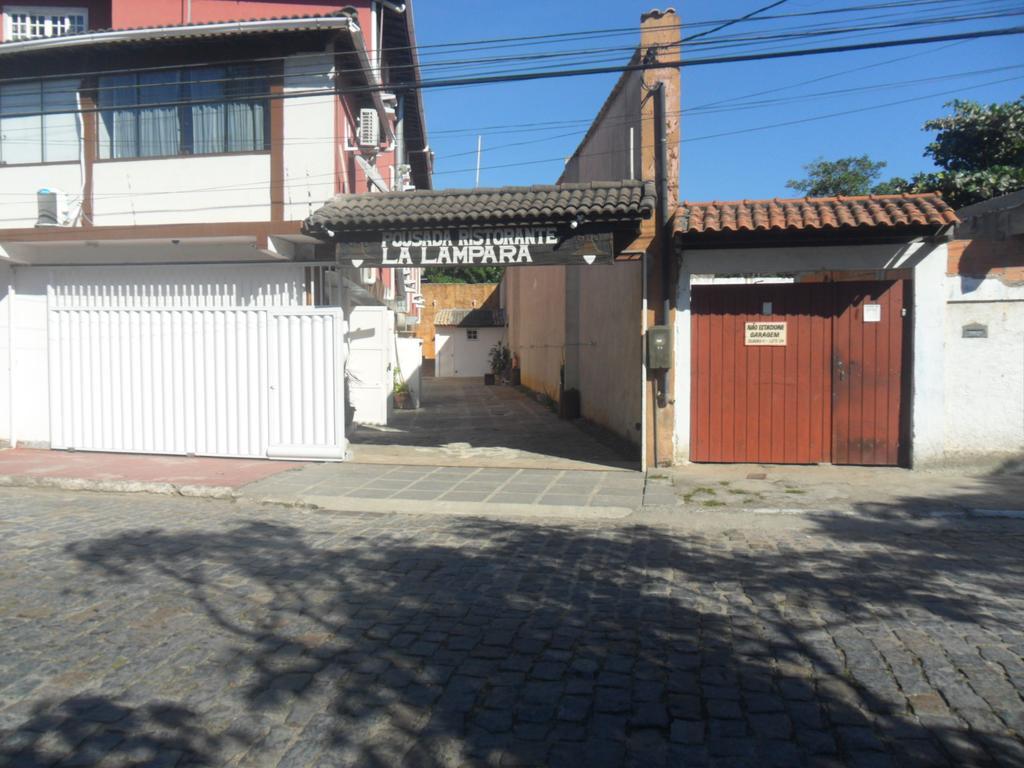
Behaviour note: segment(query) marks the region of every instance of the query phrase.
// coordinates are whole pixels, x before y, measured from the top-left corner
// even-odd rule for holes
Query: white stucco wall
[[[38,210],[36,193],[43,188],[60,190],[65,193],[70,214],[73,218],[81,207],[82,171],[78,163],[61,163],[57,164],[22,166],[0,166],[0,188],[4,193],[2,197],[3,204],[0,208],[0,229],[34,227],[38,217]]]
[[[691,320],[689,287],[693,276],[718,276],[723,278],[780,276],[787,277],[818,271],[846,271],[859,272],[888,269],[914,269],[914,343],[912,423],[912,460],[915,466],[941,460],[945,450],[944,439],[945,381],[944,362],[946,245],[914,243],[906,245],[879,245],[785,248],[689,250],[684,252],[677,291],[677,312],[674,332],[676,421],[674,436],[674,458],[677,463],[688,462],[690,434],[690,332]]]
[[[11,409],[10,388],[10,313],[11,304],[10,291],[13,286],[13,272],[9,264],[0,259],[0,446],[8,445],[10,440],[10,413]]]
[[[284,64],[284,93],[322,91],[323,95],[283,99],[284,127],[286,139],[284,149],[285,220],[304,220],[334,194],[334,178],[336,145],[334,141],[336,98],[332,79],[333,57],[327,53],[317,56],[304,55],[286,58]]]
[[[1024,286],[1005,282],[992,276],[983,280],[950,276],[944,279],[948,298],[945,320],[945,427],[943,442],[946,461],[952,463],[982,461],[1024,451]],[[963,327],[970,324],[987,325],[987,338],[963,338]]]
[[[268,153],[183,157],[100,162],[94,166],[94,222],[96,226],[211,222],[226,221],[264,221],[270,219],[270,157]]]
[[[11,400],[11,417],[10,430],[20,445],[45,446],[49,444],[49,394],[47,328],[47,287],[49,269],[13,268],[15,291],[13,310]]]
[[[440,377],[480,377],[490,372],[489,353],[492,347],[505,338],[505,328],[485,328],[469,329],[458,327],[436,327],[435,343],[436,375]],[[477,340],[471,340],[467,338],[467,330],[477,330]]]

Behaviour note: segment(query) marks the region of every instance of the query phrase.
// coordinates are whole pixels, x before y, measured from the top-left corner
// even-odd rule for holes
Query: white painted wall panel
[[[945,418],[944,448],[946,461],[973,461],[1024,452],[1024,287],[1005,283],[997,278],[973,279],[946,277],[946,291],[950,299],[946,306],[945,329]],[[987,338],[963,338],[963,326],[979,323],[987,328]]]
[[[15,290],[13,309],[13,374],[12,378],[13,398],[11,430],[19,444],[46,446],[49,439],[48,390],[46,270],[31,270],[14,266]]]
[[[81,168],[78,163],[20,166],[0,166],[0,190],[4,191],[3,204],[0,208],[0,229],[35,227],[38,215],[36,192],[42,188],[58,189],[66,194],[72,216],[80,209],[83,182]]]
[[[408,384],[414,407],[418,408],[421,404],[422,382],[423,340],[418,338],[398,337],[396,352],[400,376]]]
[[[9,264],[0,261],[0,445],[9,444],[11,437],[10,421],[11,407],[11,371],[10,364],[11,352],[10,348],[11,310],[13,294],[11,290],[14,286],[14,276],[13,271]]]
[[[94,222],[97,226],[211,222],[265,221],[270,219],[270,153],[236,155],[182,157],[101,162],[94,165]]]
[[[284,64],[284,93],[323,91],[323,95],[286,98],[283,103],[285,135],[287,139],[284,150],[285,217],[290,220],[304,219],[335,194],[334,179],[336,142],[333,138],[335,131],[335,113],[337,99],[332,78],[333,58],[329,53],[313,57],[307,53],[297,57],[286,57]]]
[[[393,390],[392,362],[395,357],[394,314],[385,306],[364,306],[354,308],[350,314],[347,341],[347,367],[349,398],[355,411],[354,418],[359,424],[382,425],[387,424],[391,402],[390,397]]]

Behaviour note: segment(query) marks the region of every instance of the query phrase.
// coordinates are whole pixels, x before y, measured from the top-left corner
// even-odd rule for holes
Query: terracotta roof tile
[[[676,235],[691,235],[711,232],[740,231],[871,229],[907,226],[940,226],[958,222],[955,212],[937,193],[817,198],[697,202],[684,202],[679,206],[675,220]]]
[[[438,310],[434,317],[434,326],[487,327],[499,327],[504,325],[504,319],[501,312],[476,308],[447,308]]]
[[[306,220],[303,229],[307,234],[322,235],[328,230],[376,231],[404,227],[440,227],[458,224],[484,225],[540,223],[581,219],[587,222],[627,222],[650,218],[655,207],[656,195],[654,183],[631,180],[485,189],[424,190],[373,194],[349,194],[335,196]]]

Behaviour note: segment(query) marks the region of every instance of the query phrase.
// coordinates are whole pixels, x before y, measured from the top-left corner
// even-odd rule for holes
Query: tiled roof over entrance
[[[847,228],[870,229],[916,226],[940,226],[957,222],[957,216],[951,207],[936,193],[916,194],[731,201],[727,202],[684,202],[677,209],[674,228],[677,235],[725,232],[784,230],[835,230]]]
[[[336,196],[306,220],[303,228],[306,233],[316,235],[331,231],[376,231],[407,227],[425,228],[464,224],[482,226],[506,224],[538,224],[579,220],[583,222],[629,222],[650,218],[655,208],[656,192],[654,183],[631,180],[611,182],[598,182],[486,189],[428,190],[373,194],[348,194]]]

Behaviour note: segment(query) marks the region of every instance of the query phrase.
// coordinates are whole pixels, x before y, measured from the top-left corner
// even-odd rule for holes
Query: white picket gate
[[[344,319],[340,309],[273,306],[117,306],[116,300],[99,306],[85,306],[51,300],[48,314],[51,447],[118,452],[339,460],[345,457],[344,416]]]

